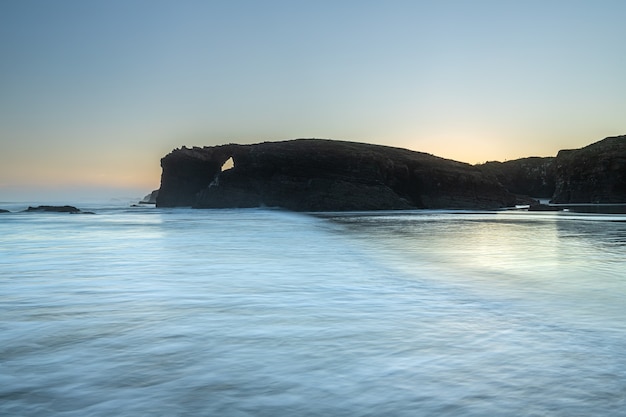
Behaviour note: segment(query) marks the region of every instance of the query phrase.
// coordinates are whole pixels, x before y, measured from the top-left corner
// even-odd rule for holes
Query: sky
[[[534,156],[554,156],[561,149],[582,147],[608,136],[626,134],[626,2],[622,0],[466,0],[412,1],[390,0],[243,1],[179,0],[1,0],[0,5],[0,200],[42,194],[87,193],[143,196],[160,185],[160,158],[175,148],[302,138],[326,138],[397,146],[470,163]]]

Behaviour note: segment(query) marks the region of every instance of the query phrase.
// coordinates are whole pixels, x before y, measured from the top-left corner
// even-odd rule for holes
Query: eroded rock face
[[[515,197],[496,180],[470,165],[404,149],[359,143],[314,139],[242,145],[235,144],[191,149],[185,148],[175,150],[160,160],[163,171],[157,203],[159,207],[191,206],[201,208],[257,207],[261,206],[278,207],[299,211],[377,210],[423,208],[498,208],[515,204]],[[222,166],[232,156],[234,167],[222,172]]]
[[[176,150],[165,156],[161,161],[162,172],[160,189],[156,199],[157,205],[162,207],[193,206],[197,201],[196,194],[207,187],[221,171],[222,166],[237,145],[227,145],[223,146],[188,149],[184,147]]]
[[[555,163],[556,184],[552,202],[558,204],[591,203],[626,203],[626,135],[610,137],[580,149],[572,150],[563,150],[558,153]]]
[[[560,151],[556,157],[536,158],[526,158],[504,162],[490,162],[477,166],[486,174],[494,177],[509,191],[515,194],[541,198],[551,198],[551,202],[557,204],[603,204],[626,203],[626,135],[606,138],[581,149]]]
[[[554,164],[555,157],[531,157],[503,162],[489,162],[476,166],[486,173],[495,176],[500,183],[509,191],[517,195],[539,198],[551,198],[555,190],[556,185],[555,182],[556,178]]]

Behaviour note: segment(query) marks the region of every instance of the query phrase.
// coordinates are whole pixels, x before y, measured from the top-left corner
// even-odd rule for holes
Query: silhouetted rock
[[[469,165],[418,152],[383,146],[349,142],[309,139],[248,145],[231,145],[175,150],[161,160],[163,171],[157,206],[227,207],[254,207],[265,205],[305,211],[398,209],[413,208],[492,208],[521,204],[534,206],[533,210],[544,210],[534,198],[551,198],[553,203],[563,204],[586,203],[626,203],[626,135],[605,139],[581,149],[560,151],[556,157],[533,157],[504,162],[489,162],[473,167]],[[222,172],[222,166],[231,157],[235,167]]]
[[[581,149],[560,151],[556,157],[536,158],[526,158],[504,162],[488,162],[477,166],[486,174],[494,177],[509,191],[517,195],[521,201],[526,196],[541,198],[551,198],[551,202],[557,204],[599,204],[626,203],[626,136],[618,136],[604,139]]]
[[[554,157],[531,157],[503,162],[489,162],[476,166],[487,174],[492,175],[510,192],[520,196],[528,196],[538,198],[551,198],[555,190],[555,180]]]
[[[563,150],[558,153],[555,162],[556,188],[551,202],[560,204],[585,203],[626,203],[626,135],[607,138],[583,148],[574,150]]]
[[[81,214],[95,214],[92,212],[85,212],[73,206],[66,205],[62,206],[56,206],[43,205],[35,207],[29,206],[24,212],[51,212],[60,213]]]
[[[529,206],[528,211],[560,211],[563,209],[558,207],[552,206],[545,204],[534,204]]]
[[[491,209],[515,205],[515,197],[496,180],[471,165],[404,149],[360,143],[314,139],[300,139],[283,142],[268,142],[251,145],[232,144],[212,147],[176,149],[161,160],[162,169],[161,186],[156,202],[158,207],[191,206],[201,208],[223,208],[268,206],[300,211],[327,211],[435,208]],[[222,165],[232,157],[234,168],[222,171]]]
[[[10,212],[9,210],[1,209],[0,208],[0,213],[10,213]]]

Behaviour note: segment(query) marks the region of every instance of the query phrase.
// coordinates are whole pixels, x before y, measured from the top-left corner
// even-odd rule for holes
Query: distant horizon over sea
[[[58,186],[54,187],[42,186],[8,186],[0,187],[0,205],[4,202],[17,203],[24,202],[29,203],[52,204],[56,205],[69,204],[73,205],[80,204],[98,204],[102,206],[122,201],[130,203],[139,201],[154,190],[159,188],[157,183],[156,188],[144,187],[87,186]]]
[[[57,203],[49,201],[0,202],[0,208],[14,211],[0,215],[0,415],[70,417],[95,416],[444,416],[626,416],[626,215],[563,212],[424,210],[380,212],[296,213],[275,209],[166,209],[140,205],[135,200],[63,201],[95,215],[18,211],[30,205]]]

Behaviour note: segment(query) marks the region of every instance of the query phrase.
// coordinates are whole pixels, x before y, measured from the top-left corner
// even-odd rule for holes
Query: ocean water
[[[14,213],[0,214],[0,416],[626,416],[626,216],[564,213],[422,211],[408,212],[296,214],[277,210],[211,210],[132,208],[121,205],[80,206],[97,214]]]

